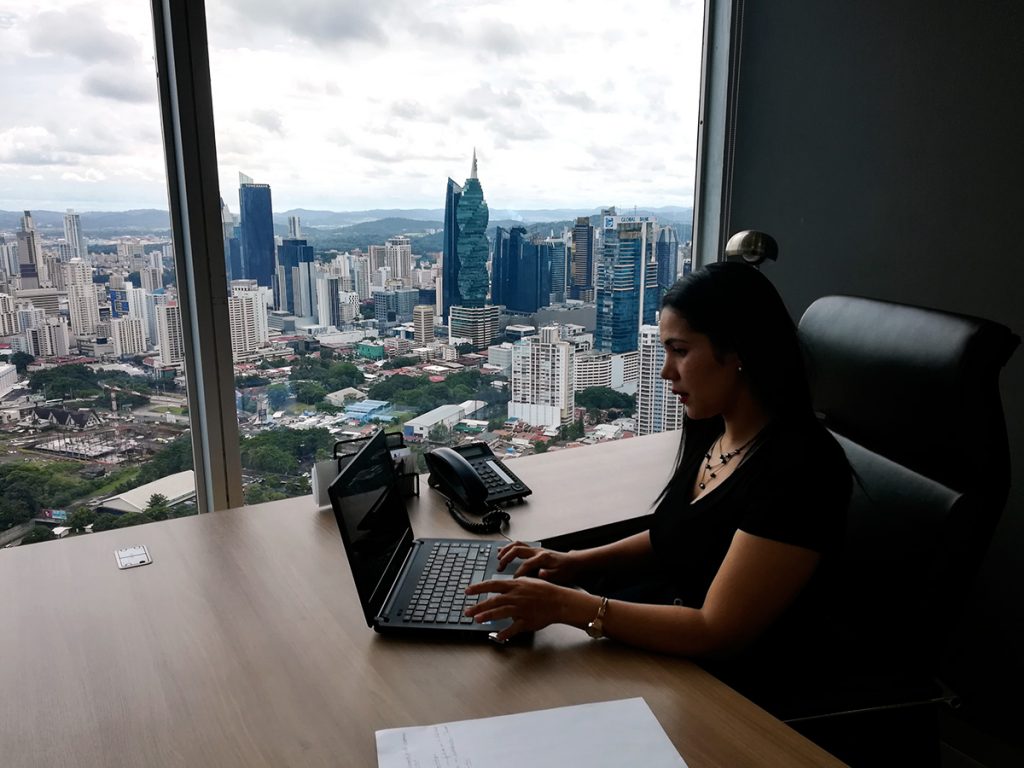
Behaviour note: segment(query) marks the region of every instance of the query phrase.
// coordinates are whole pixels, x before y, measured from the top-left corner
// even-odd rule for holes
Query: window
[[[511,355],[487,350],[520,315],[536,325],[559,323],[575,357],[603,356],[609,383],[627,395],[636,394],[639,303],[616,305],[616,348],[591,350],[606,236],[600,213],[645,217],[657,223],[632,226],[630,235],[659,266],[648,273],[647,314],[651,320],[658,293],[683,270],[691,231],[704,4],[656,1],[637,12],[603,11],[586,2],[389,2],[353,4],[308,0],[283,6],[237,0],[209,0],[206,6],[234,366],[246,500],[251,502],[308,492],[308,467],[337,440],[383,425],[448,441],[473,438],[486,430],[505,449],[526,453],[546,429],[565,440],[584,437],[583,408],[549,408],[555,415],[530,430],[505,428],[509,416],[530,410],[508,402],[516,390],[509,384]],[[451,419],[444,406],[465,404],[459,430],[431,430],[419,422]],[[630,413],[630,396],[616,408],[590,407],[588,420],[597,423]],[[638,276],[620,267],[614,279],[636,281]],[[530,398],[550,399],[554,393],[531,391]]]
[[[182,383],[184,355],[160,136],[160,115],[154,78],[152,21],[148,3],[139,2],[74,5],[58,2],[25,2],[0,13],[0,89],[9,107],[0,136],[0,436],[0,546],[195,513],[189,404]]]

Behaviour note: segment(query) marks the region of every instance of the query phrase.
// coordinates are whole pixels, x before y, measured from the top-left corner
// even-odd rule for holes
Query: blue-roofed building
[[[348,404],[345,410],[345,417],[351,419],[357,420],[361,423],[365,423],[371,420],[376,419],[386,421],[392,419],[392,406],[390,402],[373,400],[362,400],[364,401]]]

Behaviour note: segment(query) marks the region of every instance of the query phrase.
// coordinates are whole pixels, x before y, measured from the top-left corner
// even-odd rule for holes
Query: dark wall
[[[872,0],[795,1],[747,0],[738,99],[736,159],[729,231],[759,228],[776,236],[780,247],[779,263],[765,267],[796,318],[818,295],[852,293],[984,316],[1024,334],[1024,252],[1019,234],[1024,216],[1024,107],[1024,49],[1018,35],[1024,24],[1024,4],[1016,2],[917,0],[895,3]],[[965,717],[1001,726],[1002,736],[1016,732],[1024,682],[1024,350],[1019,349],[1003,373],[1001,384],[1010,436],[1014,480],[1010,500],[966,615],[945,677],[966,697]],[[970,414],[971,403],[953,403],[935,418],[961,418]]]

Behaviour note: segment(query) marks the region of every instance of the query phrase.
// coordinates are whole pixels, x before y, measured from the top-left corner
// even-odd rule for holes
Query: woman
[[[494,593],[465,612],[479,621],[513,618],[498,639],[561,622],[641,648],[694,657],[731,657],[734,669],[770,652],[776,665],[809,649],[823,604],[821,588],[841,539],[851,487],[850,468],[838,444],[815,419],[795,328],[775,288],[759,271],[742,263],[714,264],[679,281],[663,298],[659,329],[666,359],[661,373],[685,407],[682,443],[673,476],[659,497],[649,530],[603,547],[562,553],[513,542],[500,551],[502,565],[523,557],[515,579],[490,581],[471,586],[468,594]],[[593,576],[624,578],[634,586],[618,595],[596,594],[569,587]],[[653,584],[638,576],[652,572]]]

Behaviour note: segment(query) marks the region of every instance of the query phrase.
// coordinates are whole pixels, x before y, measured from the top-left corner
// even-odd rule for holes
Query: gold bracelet
[[[604,637],[603,624],[603,620],[606,613],[609,601],[608,597],[602,597],[600,605],[596,616],[586,627],[587,634],[592,638],[597,639]]]

